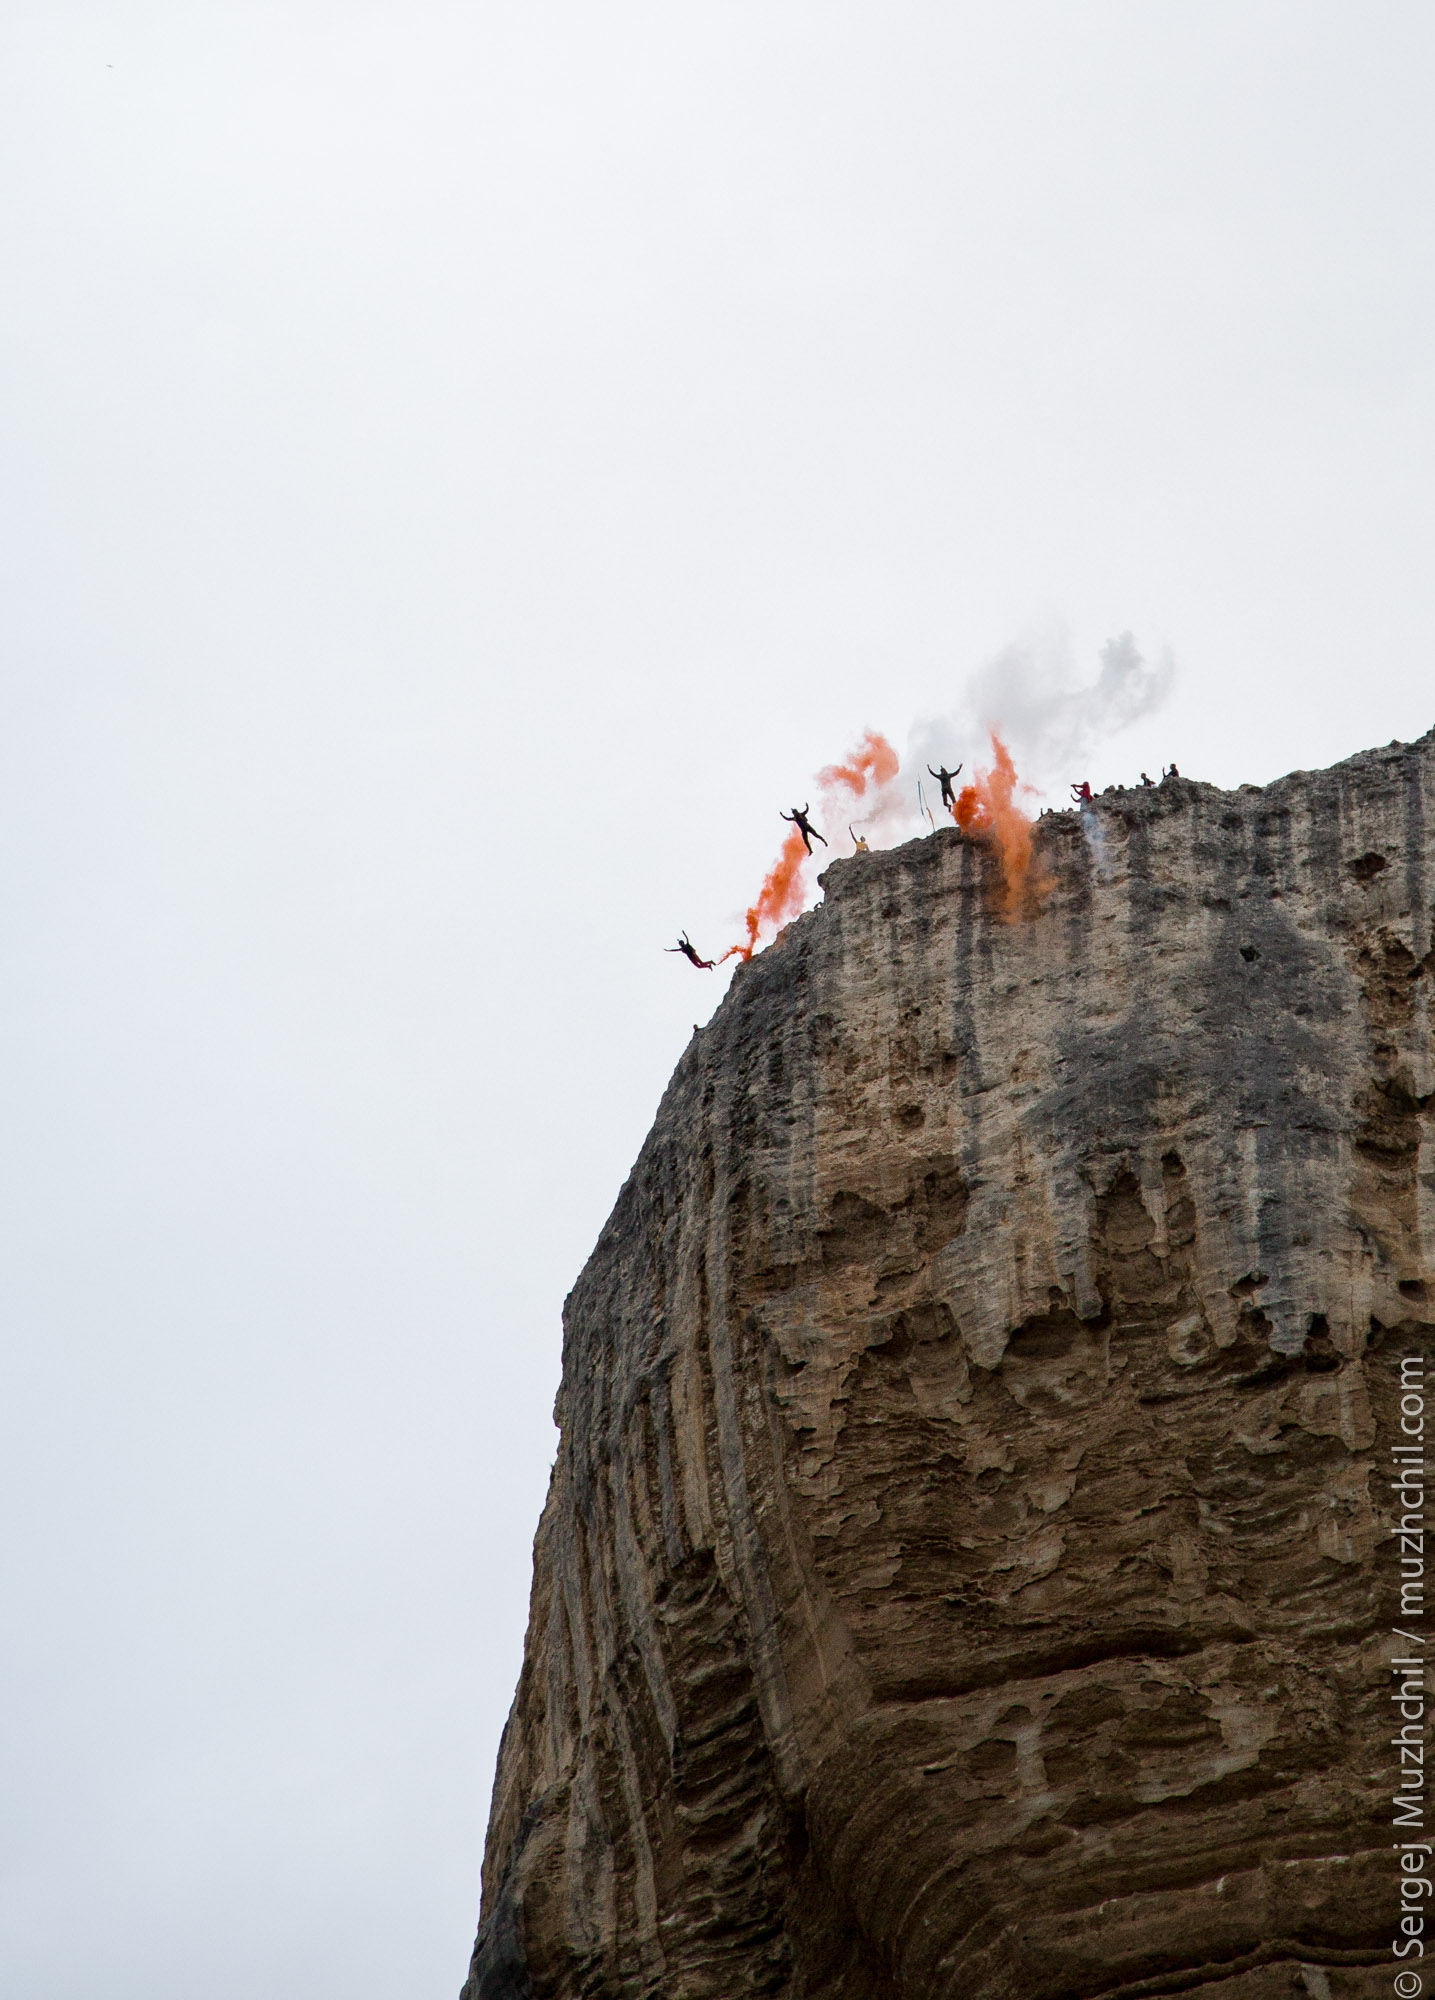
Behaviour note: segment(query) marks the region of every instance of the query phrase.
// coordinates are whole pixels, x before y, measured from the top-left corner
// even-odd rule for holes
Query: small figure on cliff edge
[[[1079,785],[1073,784],[1071,788],[1073,800],[1080,805],[1085,805],[1093,803],[1093,798],[1089,781],[1084,781]]]
[[[934,771],[931,766],[927,766],[930,775],[937,779],[941,788],[941,801],[944,807],[955,813],[956,801],[952,782],[964,766],[960,763],[951,772],[944,766]]]
[[[1141,785],[1145,788],[1153,788],[1155,783],[1143,770],[1140,775]]]
[[[1174,778],[1179,777],[1179,773],[1176,765],[1172,763],[1169,768],[1163,767],[1163,782],[1167,777]]]
[[[854,843],[854,853],[865,854],[870,851],[868,843],[864,836],[857,835],[849,823],[849,833]]]
[[[673,947],[663,948],[669,954],[681,953],[698,969],[714,969],[715,962],[701,957],[687,936],[686,931],[679,935],[678,943]]]
[[[812,827],[807,816],[810,807],[806,804],[800,808],[794,808],[791,813],[780,813],[779,817],[792,823],[797,827],[809,855],[814,851],[811,844],[813,837],[820,841],[824,846],[828,844],[823,836]]]

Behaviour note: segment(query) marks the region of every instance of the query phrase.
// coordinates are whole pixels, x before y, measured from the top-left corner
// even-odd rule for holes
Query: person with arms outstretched
[[[929,774],[938,780],[941,788],[941,801],[944,807],[955,814],[956,800],[952,782],[964,767],[960,761],[956,769],[950,771],[944,766],[937,770],[928,765]]]
[[[715,962],[701,957],[687,936],[686,932],[682,932],[675,947],[664,948],[665,952],[672,954],[681,953],[698,969],[714,969]]]
[[[809,823],[808,816],[809,806],[805,804],[802,808],[794,808],[791,813],[780,813],[779,817],[794,824],[799,831],[808,855],[813,854],[812,839],[817,839],[824,845],[828,844],[823,836]]]

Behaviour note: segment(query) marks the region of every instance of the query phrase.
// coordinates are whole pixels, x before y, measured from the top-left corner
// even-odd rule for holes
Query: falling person
[[[698,969],[714,969],[715,961],[705,959],[700,956],[684,931],[679,937],[677,944],[673,947],[664,948],[665,952],[672,954],[681,953]]]
[[[944,766],[934,771],[931,766],[927,767],[930,774],[939,781],[941,789],[941,801],[944,807],[955,813],[956,803],[952,780],[961,772],[963,766],[961,761],[955,769],[950,771]]]
[[[828,844],[823,836],[809,823],[808,816],[809,806],[805,804],[802,808],[794,808],[791,813],[780,813],[779,817],[794,824],[802,837],[807,853],[812,854],[813,850],[811,842],[813,838],[819,840],[824,846]]]

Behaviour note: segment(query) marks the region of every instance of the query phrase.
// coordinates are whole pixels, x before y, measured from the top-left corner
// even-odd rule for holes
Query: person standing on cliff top
[[[934,771],[931,766],[927,767],[930,775],[937,779],[941,788],[941,801],[944,807],[955,813],[956,801],[952,782],[962,769],[964,765],[960,762],[951,772],[944,766]]]
[[[864,836],[857,835],[849,823],[849,834],[853,840],[855,853],[865,854],[869,852],[868,842]]]
[[[669,954],[682,953],[698,969],[714,969],[715,961],[702,959],[684,931],[680,936],[678,942],[674,947],[664,948],[665,952]]]
[[[828,844],[823,836],[812,827],[807,816],[810,807],[806,804],[800,808],[794,808],[791,813],[780,813],[779,817],[792,823],[797,827],[809,856],[813,851],[811,842],[814,837],[824,845]]]
[[[1089,781],[1084,781],[1078,786],[1073,784],[1071,788],[1074,801],[1080,805],[1093,804],[1093,799]]]

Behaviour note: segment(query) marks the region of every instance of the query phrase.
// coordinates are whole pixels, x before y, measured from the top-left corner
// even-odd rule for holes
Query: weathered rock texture
[[[1431,1148],[1435,734],[1234,795],[1182,780],[1102,798],[1103,869],[1074,814],[1040,822],[1044,907],[1019,923],[1001,919],[993,858],[953,830],[828,867],[825,901],[749,967],[680,1061],[649,1139],[568,1305],[558,1461],[538,1537],[527,1657],[499,1762],[469,2000],[738,2000],[1044,2000],[1093,1995],[1348,1996],[1388,1990],[1392,1901],[1387,1673],[1395,1561],[1376,1546],[1396,1361],[1423,1339],[1435,1184]]]

